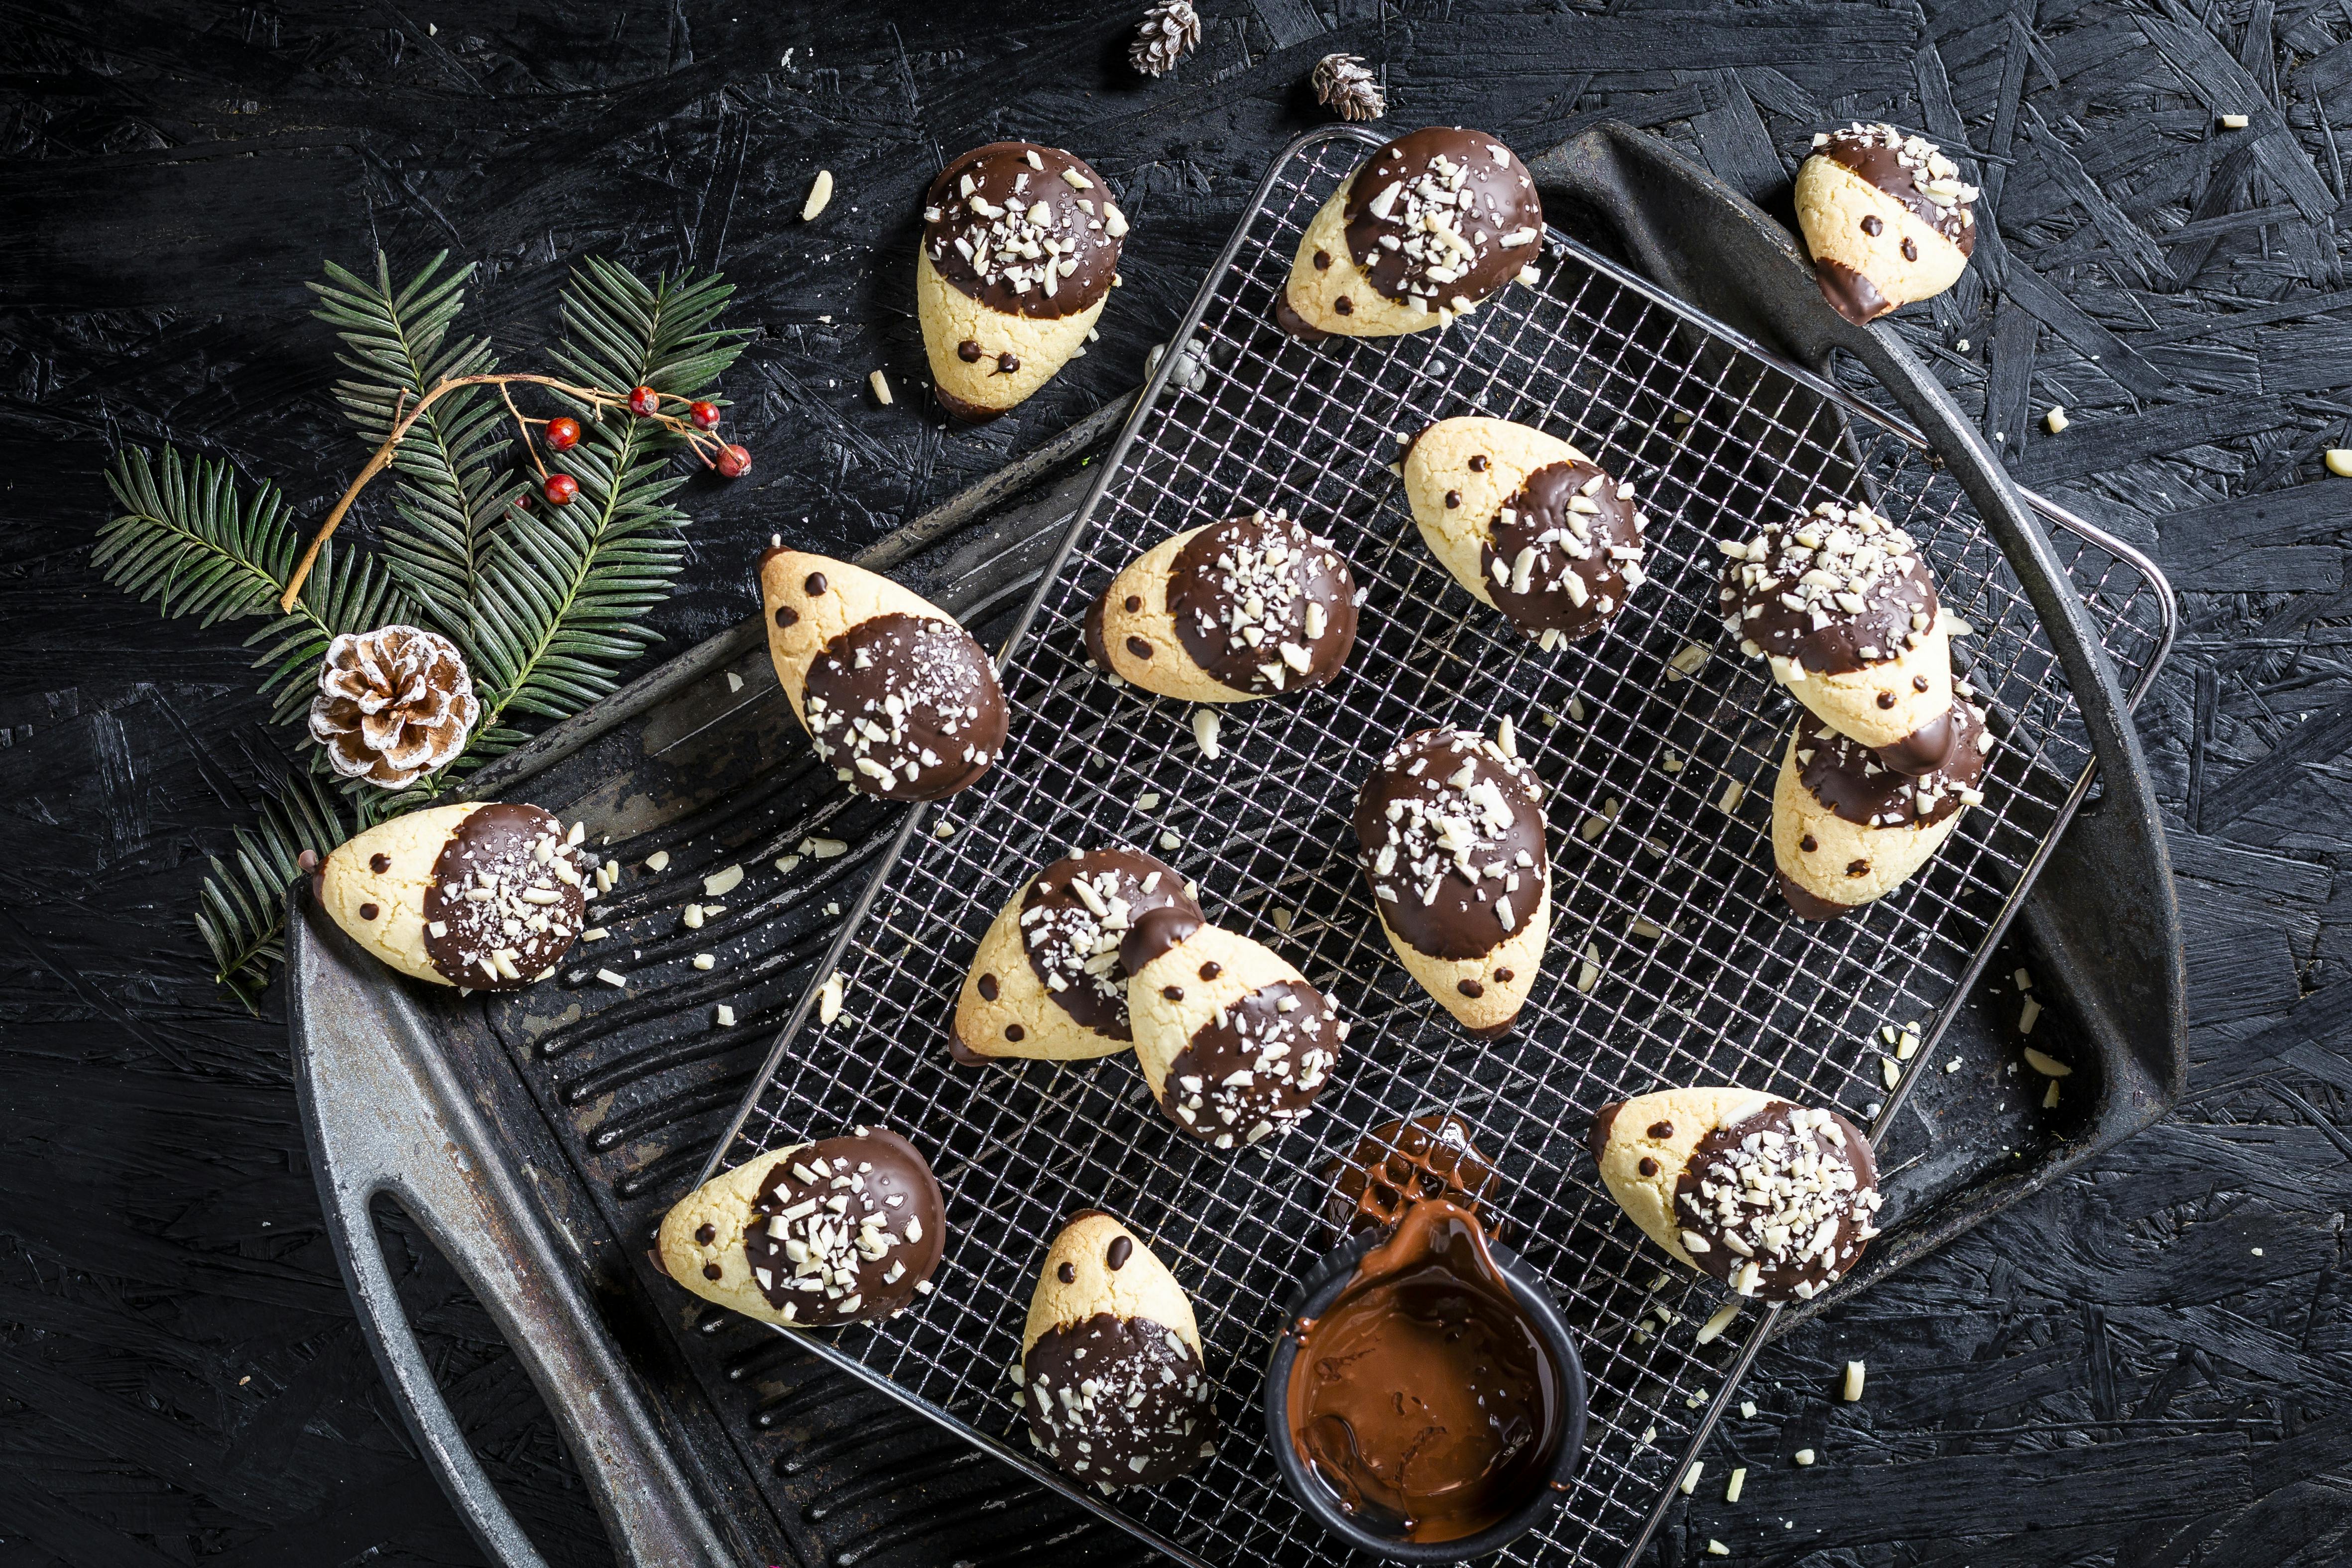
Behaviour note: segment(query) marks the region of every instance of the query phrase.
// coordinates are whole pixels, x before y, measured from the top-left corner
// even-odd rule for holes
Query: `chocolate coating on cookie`
[[[926,196],[922,246],[932,265],[951,286],[995,311],[1042,320],[1071,316],[1090,308],[1108,292],[1128,226],[1101,177],[1087,163],[1066,152],[1029,142],[1005,141],[976,148],[951,161],[934,180]]]
[[[1380,292],[1391,300],[1423,299],[1431,308],[1462,309],[1484,300],[1538,257],[1544,216],[1531,176],[1518,159],[1492,136],[1467,129],[1437,127],[1414,132],[1381,146],[1356,174],[1344,213],[1346,240],[1351,258]]]
[[[1627,488],[1592,463],[1578,461],[1547,465],[1533,471],[1497,512],[1480,558],[1494,603],[1513,622],[1534,637],[1556,629],[1568,638],[1580,637],[1597,629],[1622,607],[1630,591],[1643,580],[1641,517]]]
[[[1328,543],[1279,513],[1261,512],[1209,526],[1195,533],[1176,553],[1167,587],[1167,605],[1179,639],[1193,662],[1223,685],[1256,695],[1326,684],[1341,669],[1353,646],[1357,626],[1356,586],[1344,561]],[[1100,637],[1098,616],[1091,622]]]
[[[1911,536],[1864,505],[1823,501],[1791,521],[1769,523],[1750,539],[1725,546],[1727,558],[1719,595],[1727,627],[1753,657],[1790,658],[1814,674],[1841,675],[1899,658],[1928,627],[1940,610],[1933,579]]]
[[[1741,1121],[1713,1130],[1698,1142],[1675,1185],[1674,1206],[1685,1247],[1701,1267],[1744,1296],[1765,1300],[1807,1299],[1849,1268],[1877,1229],[1873,1222],[1880,1205],[1874,1157],[1865,1138],[1841,1115],[1774,1100]]]
[[[1442,1196],[1479,1215],[1491,1235],[1496,1226],[1478,1208],[1498,1182],[1489,1160],[1472,1143],[1466,1125],[1452,1116],[1430,1115],[1385,1122],[1367,1132],[1349,1155],[1328,1165],[1325,1173],[1331,1185],[1325,1207],[1325,1218],[1343,1237],[1393,1225],[1408,1205]]]
[[[1032,879],[1024,897],[1020,925],[1027,962],[1051,1000],[1080,1025],[1119,1041],[1132,1040],[1127,1001],[1128,974],[1119,965],[1120,941],[1150,911],[1167,908],[1197,923],[1202,916],[1179,874],[1151,856],[1117,847],[1088,851],[1052,862]]]
[[[1223,1147],[1259,1141],[1283,1124],[1304,1116],[1322,1089],[1337,1058],[1340,1039],[1334,1010],[1318,991],[1303,983],[1281,981],[1253,990],[1197,1031],[1171,1062],[1161,1098],[1162,1108],[1178,1125],[1196,1138]]]
[[[1196,1353],[1175,1331],[1150,1320],[1097,1312],[1083,1321],[1054,1326],[1031,1346],[1023,1360],[1024,1407],[1038,1445],[1059,1467],[1078,1479],[1113,1487],[1159,1484],[1189,1471],[1214,1450],[1214,1392]]]
[[[907,1305],[935,1269],[942,1253],[945,1229],[942,1195],[927,1161],[912,1144],[893,1131],[875,1129],[817,1142],[776,1163],[760,1186],[742,1240],[754,1279],[771,1305],[801,1326],[820,1327],[883,1318]]]
[[[493,802],[467,814],[453,829],[435,861],[432,884],[422,901],[425,952],[435,970],[458,986],[489,990],[518,989],[544,973],[569,951],[583,927],[584,889],[577,851],[566,846],[564,827],[552,815],[535,805]]]
[[[1801,784],[1822,804],[1845,821],[1874,827],[1924,826],[1938,822],[1981,799],[1980,785],[1992,741],[1982,709],[1965,698],[1957,698],[1944,723],[1952,741],[1942,761],[1921,776],[1909,776],[1888,768],[1880,753],[1850,739],[1809,712],[1800,715],[1796,755]]]
[[[1134,919],[1119,947],[1119,963],[1129,976],[1133,976],[1154,959],[1175,948],[1206,923],[1196,904],[1186,907],[1170,904],[1150,909]]]
[[[1440,728],[1405,738],[1382,757],[1360,793],[1354,817],[1361,865],[1385,923],[1414,951],[1454,962],[1482,957],[1505,941],[1536,908],[1549,876],[1540,785],[1532,770],[1482,736]]]
[[[1973,254],[1976,234],[1972,205],[1979,192],[1960,180],[1958,169],[1937,144],[1888,124],[1854,122],[1818,142],[1813,153],[1836,162],[1899,202],[1967,256]]]
[[[847,782],[863,792],[901,800],[934,800],[964,787],[983,773],[1001,752],[1007,733],[1007,710],[992,663],[975,640],[955,623],[893,612],[863,619],[829,641],[809,667],[803,685],[807,727],[820,756],[848,773]]]

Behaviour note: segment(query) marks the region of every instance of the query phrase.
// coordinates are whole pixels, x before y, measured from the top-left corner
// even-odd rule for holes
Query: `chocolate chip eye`
[[[1458,490],[1449,490],[1444,497],[1444,504],[1447,509],[1458,509],[1462,503],[1462,496]]]
[[[999,374],[1012,374],[1020,370],[1021,361],[1017,355],[1008,351],[999,353],[997,366]]]
[[[1901,251],[1906,260],[1916,261],[1918,258],[1917,247],[1915,239],[1906,236],[1901,244]]]
[[[774,613],[775,623],[781,628],[788,628],[796,624],[799,618],[798,612],[789,605],[782,605],[778,607]]]
[[[1913,680],[1913,685],[1916,691],[1925,693],[1929,689],[1929,681],[1923,676],[1914,676]]]
[[[1489,458],[1485,454],[1475,454],[1469,458],[1467,466],[1473,472],[1484,472],[1489,468]]]
[[[1201,964],[1198,973],[1202,981],[1212,981],[1223,973],[1222,965],[1213,960]]]
[[[1483,983],[1474,979],[1465,979],[1458,982],[1457,989],[1462,995],[1471,998],[1482,997],[1484,991]]]
[[[959,358],[966,363],[975,363],[982,357],[983,350],[976,340],[966,339],[960,343],[958,349]]]
[[[1113,1238],[1107,1250],[1106,1262],[1108,1269],[1115,1271],[1121,1269],[1133,1253],[1133,1244],[1129,1237],[1120,1236]]]
[[[827,591],[828,581],[823,573],[813,573],[804,581],[804,591],[810,596],[820,596]]]
[[[1075,1282],[1075,1268],[1072,1263],[1066,1260],[1060,1264],[1056,1271],[1057,1279],[1065,1284]]]
[[[1327,270],[1332,264],[1332,258],[1328,251],[1318,248],[1312,258],[1314,267],[1319,270]]]
[[[723,1268],[716,1261],[705,1265],[703,1270],[704,1278],[715,1281],[720,1279],[724,1273]]]
[[[359,913],[361,920],[372,921],[379,918],[380,910],[378,904],[368,902],[360,905]]]
[[[1883,710],[1890,710],[1895,706],[1897,700],[1895,693],[1891,691],[1881,691],[1876,698],[1876,706]]]
[[[1802,837],[1801,840],[1801,848],[1803,852],[1810,853],[1817,851],[1819,847],[1818,842],[1813,836],[1809,834]]]
[[[1020,1024],[1007,1025],[1003,1036],[1008,1041],[1017,1043],[1025,1038],[1025,1031]]]
[[[1645,1156],[1640,1160],[1637,1167],[1640,1174],[1645,1177],[1653,1177],[1658,1173],[1660,1167],[1658,1162],[1653,1158]]]
[[[1655,1140],[1664,1140],[1674,1137],[1675,1128],[1671,1121],[1661,1121],[1651,1125],[1647,1135]]]
[[[1850,877],[1856,878],[1869,874],[1870,863],[1865,859],[1858,858],[1849,863],[1845,873]]]
[[[1181,1002],[1185,995],[1181,987],[1171,984],[1163,987],[1161,994],[1165,999],[1171,1002]]]
[[[991,1002],[997,1000],[1000,994],[1000,984],[996,976],[992,973],[982,974],[976,986],[982,999]]]
[[[1353,308],[1351,300],[1346,296],[1340,296],[1335,300],[1334,307],[1337,313],[1343,316],[1351,315]]]
[[[1859,226],[1866,236],[1875,237],[1882,233],[1884,228],[1883,220],[1875,215],[1866,215],[1862,218]]]
[[[1515,971],[1507,966],[1497,968],[1494,973],[1494,978],[1499,983],[1508,984],[1514,977]]]
[[[1139,613],[1142,607],[1143,602],[1139,595],[1128,595],[1123,602],[1124,607],[1129,613]]]
[[[1138,658],[1150,659],[1152,656],[1152,647],[1149,641],[1140,637],[1130,637],[1126,639],[1126,648]]]
[[[695,1234],[695,1238],[698,1244],[708,1246],[715,1242],[716,1236],[715,1227],[706,1223],[698,1227]]]

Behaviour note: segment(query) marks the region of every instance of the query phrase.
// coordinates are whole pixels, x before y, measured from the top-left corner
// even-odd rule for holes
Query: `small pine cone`
[[[1313,69],[1311,83],[1318,101],[1352,122],[1380,118],[1385,111],[1385,98],[1378,80],[1362,58],[1342,52],[1325,56]]]
[[[411,626],[391,625],[368,633],[338,635],[331,644],[318,679],[320,691],[310,710],[309,729],[338,774],[391,788],[402,788],[427,771],[443,766],[458,756],[480,711],[468,672],[457,649],[446,637]]]
[[[1156,78],[1165,73],[1199,43],[1202,24],[1191,0],[1160,0],[1147,10],[1139,24],[1129,54],[1132,68],[1142,75]]]

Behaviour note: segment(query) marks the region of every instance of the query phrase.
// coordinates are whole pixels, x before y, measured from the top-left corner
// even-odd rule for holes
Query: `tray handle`
[[[305,880],[289,892],[289,963],[298,1100],[331,1239],[370,1345],[424,1457],[486,1552],[507,1568],[547,1568],[468,1447],[402,1307],[370,1210],[378,1196],[392,1196],[425,1232],[487,1309],[553,1413],[617,1552],[636,1568],[723,1568],[735,1563],[662,1441],[657,1425],[529,1197],[494,1152],[498,1145],[401,984],[387,978],[320,911]]]
[[[2074,1153],[2041,1164],[2032,1183],[2011,1184],[1927,1242],[1930,1246],[2032,1190],[2086,1155],[2155,1121],[2180,1094],[2186,1079],[2184,944],[2164,834],[2144,755],[2114,669],[2040,522],[1982,437],[1895,331],[1885,321],[1857,327],[1822,300],[1810,262],[1786,228],[1745,196],[1653,136],[1612,121],[1585,130],[1529,164],[1549,204],[1557,194],[1607,222],[1633,266],[1667,290],[1743,332],[1770,352],[1819,370],[1837,350],[1860,359],[1915,424],[1998,539],[2058,656],[2098,764],[2102,795],[2096,811],[2081,814],[2053,849],[2022,910],[2043,948],[2077,984],[2070,988],[2105,1061],[2100,1103]]]

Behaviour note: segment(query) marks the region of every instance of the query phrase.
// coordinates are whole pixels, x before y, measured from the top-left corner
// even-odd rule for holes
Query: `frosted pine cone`
[[[468,672],[457,648],[443,636],[411,626],[391,625],[367,633],[337,635],[325,655],[309,719],[310,735],[323,747],[335,773],[396,789],[457,758],[480,711]]]
[[[1352,122],[1380,118],[1385,111],[1384,93],[1372,71],[1360,56],[1335,52],[1323,58],[1315,68],[1310,80],[1318,101]]]
[[[1129,54],[1131,65],[1139,74],[1156,78],[1165,73],[1199,43],[1202,25],[1194,6],[1187,0],[1161,0],[1149,8],[1139,23]]]

